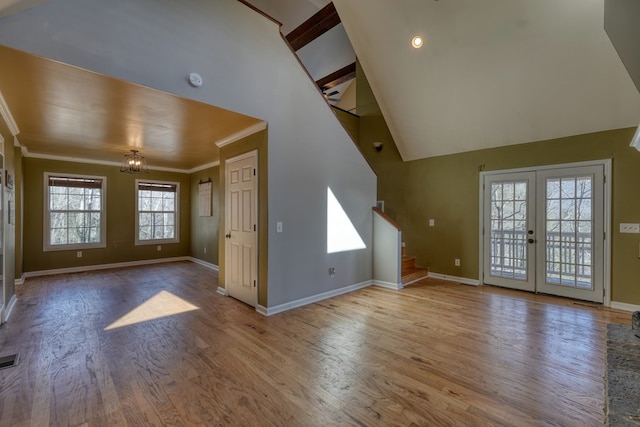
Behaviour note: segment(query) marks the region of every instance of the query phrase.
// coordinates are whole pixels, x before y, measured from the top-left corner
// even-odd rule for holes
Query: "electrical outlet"
[[[204,250],[204,254],[208,253],[207,252],[207,248],[205,246]]]
[[[162,247],[161,249],[161,245],[158,245],[157,247],[157,251],[161,251]]]
[[[454,261],[454,265],[457,267],[461,266],[460,265],[460,259],[456,258]]]
[[[80,258],[81,258],[83,254],[82,255],[82,251],[77,251],[77,257]]]
[[[620,223],[620,233],[633,233],[635,234],[640,233],[640,224],[636,223]]]
[[[429,219],[429,223],[427,224],[431,227],[434,227],[435,225],[435,219]]]
[[[332,267],[328,269],[329,275],[330,277],[334,277],[335,275],[335,267]]]

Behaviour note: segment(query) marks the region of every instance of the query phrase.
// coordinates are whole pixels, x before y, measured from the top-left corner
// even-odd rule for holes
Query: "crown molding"
[[[220,161],[217,161],[209,163],[199,166],[195,167],[189,170],[188,169],[188,173],[193,173],[213,167],[219,166],[220,165]]]
[[[49,160],[72,162],[78,163],[93,164],[118,167],[118,169],[121,165],[121,162],[105,161],[101,160],[71,157],[29,152],[24,146],[23,149],[23,156],[29,158],[33,158]],[[188,174],[191,173],[190,170],[164,167],[156,167],[148,166],[149,171],[150,170],[172,172]]]
[[[264,121],[260,121],[260,122],[246,128],[218,141],[215,143],[218,148],[220,148],[235,142],[241,139],[254,134],[267,128],[267,123]]]
[[[20,133],[20,131],[12,115],[8,105],[0,90],[0,114],[12,135],[14,136]]]

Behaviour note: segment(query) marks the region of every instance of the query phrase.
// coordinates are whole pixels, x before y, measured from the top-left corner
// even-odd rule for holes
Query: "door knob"
[[[229,239],[231,238],[231,233],[230,232],[226,234],[225,237]]]

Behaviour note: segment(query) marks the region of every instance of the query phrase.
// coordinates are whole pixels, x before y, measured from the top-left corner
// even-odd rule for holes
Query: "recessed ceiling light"
[[[422,47],[423,43],[423,39],[422,36],[418,35],[415,35],[412,39],[411,43],[412,47],[417,48],[415,49]]]

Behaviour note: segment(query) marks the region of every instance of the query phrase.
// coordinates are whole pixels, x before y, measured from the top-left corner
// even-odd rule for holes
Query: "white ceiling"
[[[603,29],[603,0],[404,0],[400,1],[334,0],[344,25],[339,25],[298,52],[313,78],[317,79],[353,61],[356,53],[368,78],[403,159],[408,160],[626,127],[636,126],[640,120],[640,95],[625,70]],[[329,0],[249,0],[256,6],[283,23],[282,31],[285,35],[327,4]],[[45,2],[36,0],[0,0],[0,17]],[[414,33],[425,36],[425,46],[417,51],[409,46]]]
[[[409,160],[611,129],[637,126],[640,121],[640,97],[603,29],[604,0],[404,0],[400,2],[361,0],[333,0],[404,161]],[[409,43],[414,34],[424,35],[425,46],[414,50]]]
[[[343,26],[339,24],[296,52],[300,60],[314,80],[318,80],[356,61],[356,56]],[[247,0],[253,5],[278,21],[282,23],[281,32],[285,36],[328,4],[332,0]],[[344,83],[338,87],[332,88],[331,91],[337,90],[341,92],[331,98],[340,98],[349,85]]]

